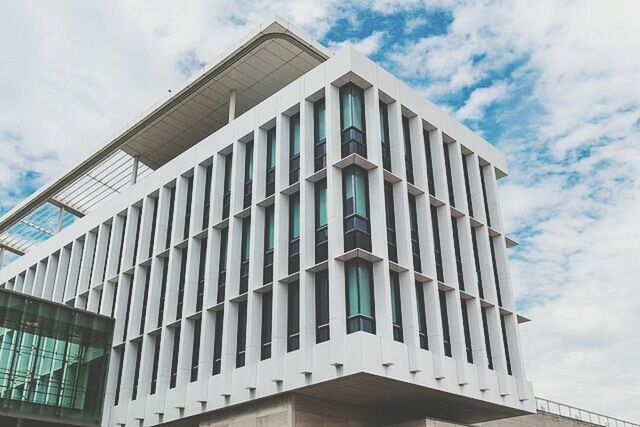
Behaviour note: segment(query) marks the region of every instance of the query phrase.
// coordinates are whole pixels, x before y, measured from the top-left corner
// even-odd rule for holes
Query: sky
[[[533,381],[536,395],[640,423],[640,249],[640,46],[639,3],[635,1],[477,1],[355,0],[350,2],[309,0],[233,1],[20,1],[0,1],[0,215],[78,161],[223,52],[269,18],[277,14],[336,51],[349,44],[376,61],[504,151],[509,163],[509,176],[499,182],[506,232],[520,243],[509,252],[518,309],[532,321],[520,327],[529,378]]]

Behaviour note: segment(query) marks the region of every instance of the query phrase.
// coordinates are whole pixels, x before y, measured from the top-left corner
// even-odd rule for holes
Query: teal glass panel
[[[253,176],[253,142],[250,142],[246,144],[246,148],[245,169],[245,181],[251,180]]]
[[[318,197],[318,227],[320,227],[328,224],[327,213],[327,190],[325,185],[318,189],[319,192]]]
[[[272,210],[267,210],[266,217],[266,224],[265,226],[267,230],[267,235],[266,246],[265,250],[269,250],[274,248],[274,241],[275,237],[274,230],[274,216]]]
[[[243,222],[243,228],[242,233],[243,231],[242,254],[242,260],[245,261],[249,259],[250,251],[250,219],[246,218]]]
[[[368,213],[366,184],[367,177],[366,172],[356,169],[354,176],[355,180],[355,209],[356,213],[365,218],[368,218]]]
[[[348,316],[363,315],[373,317],[373,308],[371,290],[372,292],[371,279],[371,271],[367,264],[363,262],[352,262],[347,264],[347,272],[348,310],[349,308]]]
[[[292,204],[291,209],[291,230],[290,234],[291,234],[290,238],[296,238],[300,236],[300,202],[299,197],[291,197],[290,200]]]
[[[363,92],[361,88],[352,84],[349,84],[341,89],[341,110],[342,130],[354,127],[364,132],[363,117]]]
[[[317,122],[316,124],[317,128],[316,130],[317,134],[317,141],[321,141],[326,139],[325,111],[325,104],[324,100],[317,103],[317,110],[316,114],[317,114],[316,118]]]
[[[231,191],[231,185],[232,163],[232,154],[228,154],[225,158],[225,168],[224,189],[225,193],[227,193]]]
[[[358,272],[358,284],[360,304],[360,313],[371,317],[372,315],[371,292],[370,279],[370,270],[363,264],[359,263],[357,268]]]
[[[272,127],[267,133],[267,168],[268,170],[275,167],[276,159],[276,129]]]
[[[300,153],[300,114],[296,114],[290,118],[290,158]]]
[[[99,425],[103,404],[106,373],[112,341],[113,319],[3,289],[0,289],[0,405],[8,416],[28,419],[35,417],[59,423],[80,423],[86,425]]]
[[[349,311],[348,316],[359,314],[358,282],[358,274],[356,266],[349,266],[347,274],[348,284],[347,283],[348,291],[348,305]]]
[[[400,306],[400,301],[398,277],[396,274],[391,274],[390,278],[391,282],[391,298],[392,304],[391,302],[392,314],[392,321],[396,324],[401,324],[401,314],[399,311]]]

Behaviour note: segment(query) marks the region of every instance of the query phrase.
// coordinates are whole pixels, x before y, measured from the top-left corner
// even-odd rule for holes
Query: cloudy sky
[[[500,183],[506,228],[521,244],[510,252],[519,307],[534,322],[521,326],[529,373],[538,395],[640,422],[640,37],[640,3],[634,1],[436,2],[383,0],[327,1],[310,0],[145,2],[20,1],[1,0],[0,11],[0,214],[72,165],[202,67],[272,15],[278,14],[335,50],[349,43],[370,56],[505,151],[510,163],[510,176]]]

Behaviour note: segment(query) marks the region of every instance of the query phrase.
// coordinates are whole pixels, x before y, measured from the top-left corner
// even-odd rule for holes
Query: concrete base
[[[550,414],[543,413],[474,424],[459,424],[430,419],[423,419],[397,423],[388,423],[385,419],[397,416],[394,412],[395,408],[391,405],[386,408],[373,408],[296,393],[263,400],[202,416],[199,420],[184,420],[179,424],[170,423],[171,426],[228,427],[326,427],[330,426],[351,427],[461,427],[465,426],[496,427],[586,427],[592,424]]]

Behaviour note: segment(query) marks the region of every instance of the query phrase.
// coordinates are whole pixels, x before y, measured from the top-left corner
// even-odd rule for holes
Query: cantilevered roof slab
[[[190,80],[184,87],[168,96],[59,178],[40,189],[0,218],[0,259],[4,250],[20,255],[58,231],[60,227],[73,222],[68,215],[76,217],[85,215],[128,186],[174,158],[225,125],[229,119],[229,101],[231,90],[236,93],[235,116],[242,114],[333,55],[329,50],[280,19],[276,18],[261,27]],[[52,207],[65,209],[59,215]]]
[[[133,156],[138,156],[141,162],[153,169],[158,168],[225,125],[228,121],[230,92],[236,91],[236,116],[250,109],[326,60],[331,53],[312,40],[306,40],[287,28],[288,24],[276,20],[245,41],[237,48],[222,56],[218,62],[198,76],[188,85],[155,111],[145,118],[145,124],[123,144],[123,150]]]

